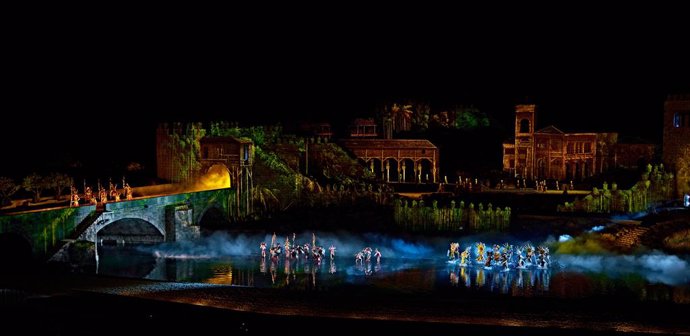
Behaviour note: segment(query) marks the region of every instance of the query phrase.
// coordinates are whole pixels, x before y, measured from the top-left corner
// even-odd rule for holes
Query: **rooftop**
[[[421,139],[344,139],[340,141],[345,147],[353,149],[359,148],[376,149],[402,148],[417,149],[438,149],[434,144],[427,140]]]

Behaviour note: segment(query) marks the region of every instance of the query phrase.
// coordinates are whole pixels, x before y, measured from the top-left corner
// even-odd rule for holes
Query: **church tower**
[[[535,120],[535,104],[526,104],[524,105],[516,105],[515,132],[515,172],[524,178],[534,179],[534,142]]]

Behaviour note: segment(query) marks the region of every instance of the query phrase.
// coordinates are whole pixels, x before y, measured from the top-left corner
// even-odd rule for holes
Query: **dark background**
[[[616,131],[627,137],[638,137],[660,144],[664,98],[670,93],[690,91],[689,59],[683,49],[687,43],[687,26],[646,22],[640,17],[627,18],[598,15],[563,17],[498,18],[468,23],[465,17],[440,20],[446,24],[422,24],[413,20],[363,27],[352,16],[334,21],[327,17],[308,21],[269,17],[237,23],[237,13],[229,23],[199,27],[178,19],[162,24],[119,21],[102,24],[95,18],[88,25],[64,20],[50,25],[28,22],[11,28],[5,48],[3,118],[0,134],[4,149],[0,175],[23,176],[29,172],[76,161],[97,171],[134,161],[153,169],[155,148],[155,126],[158,121],[191,120],[232,120],[243,124],[326,120],[342,126],[358,116],[372,116],[377,104],[398,99],[427,100],[435,111],[458,104],[473,104],[488,114],[507,137],[512,133],[513,105],[524,102],[536,103],[538,128],[553,124],[565,131]]]

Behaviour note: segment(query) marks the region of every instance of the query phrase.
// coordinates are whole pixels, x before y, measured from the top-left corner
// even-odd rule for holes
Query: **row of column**
[[[399,161],[392,159],[380,160],[382,159],[368,159],[369,170],[374,173],[378,177],[379,175],[383,181],[391,182],[391,171],[397,169],[397,180],[394,179],[393,182],[408,182],[408,168],[404,161],[413,161],[410,159],[402,159],[403,164],[401,166]],[[425,159],[421,159],[413,162],[412,169],[413,167],[412,176],[413,182],[422,183],[437,183],[437,172],[436,163]],[[431,166],[428,172],[424,172],[422,161],[425,160],[429,162]],[[375,160],[379,160],[381,163],[379,171],[375,171]],[[392,167],[391,161],[395,161],[396,167]]]

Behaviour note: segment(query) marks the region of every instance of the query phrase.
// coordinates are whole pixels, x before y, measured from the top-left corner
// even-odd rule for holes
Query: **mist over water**
[[[660,252],[651,252],[653,253],[638,255],[556,255],[559,265],[568,269],[582,271],[608,274],[614,277],[629,274],[638,274],[642,276],[651,283],[661,283],[669,285],[677,285],[690,283],[690,268],[688,268],[688,261],[675,255],[667,255]]]
[[[353,256],[366,247],[378,248],[384,257],[393,258],[409,258],[413,259],[434,258],[447,247],[449,241],[439,238],[429,238],[413,240],[379,234],[354,234],[341,232],[335,233],[314,232],[316,236],[316,244],[323,247],[328,254],[328,249],[332,244],[336,249],[336,255],[340,257],[347,256]],[[270,247],[273,233],[250,235],[243,234],[233,235],[222,232],[217,232],[200,240],[169,243],[152,246],[140,246],[139,250],[152,253],[155,257],[166,258],[212,258],[232,256],[247,256],[260,254],[260,243],[264,242]],[[312,245],[312,232],[303,232],[295,234],[294,243],[302,245],[306,243]],[[287,237],[293,245],[293,233],[285,235],[276,234],[275,243],[284,246]]]
[[[317,245],[324,247],[326,255],[331,244],[336,247],[336,257],[341,258],[353,258],[356,253],[366,247],[377,248],[381,251],[383,259],[410,259],[403,268],[414,268],[415,259],[445,260],[448,247],[450,242],[459,242],[462,251],[469,246],[473,247],[472,254],[474,258],[474,247],[477,242],[484,242],[488,251],[496,244],[510,243],[515,246],[523,246],[527,241],[515,239],[504,234],[484,234],[460,237],[456,239],[444,237],[432,237],[406,238],[382,234],[369,233],[357,234],[342,232],[315,232]],[[637,274],[645,278],[648,282],[675,285],[690,283],[690,269],[687,258],[655,251],[643,254],[631,255],[597,254],[585,254],[575,255],[554,253],[552,249],[551,259],[554,267],[568,271],[602,273],[615,277]],[[264,241],[270,247],[273,233],[267,233],[251,235],[243,234],[233,235],[223,232],[217,232],[200,240],[169,243],[152,246],[140,246],[139,250],[151,254],[157,258],[193,259],[218,258],[237,256],[260,256],[260,244]],[[312,232],[301,232],[295,234],[294,242],[301,245],[307,243],[312,244]],[[286,236],[293,245],[293,234],[276,234],[275,242],[284,247]],[[555,237],[547,237],[546,241],[533,241],[529,242],[535,247],[542,244],[552,244],[556,242]]]
[[[323,247],[328,254],[328,249],[332,244],[336,249],[336,255],[340,257],[353,256],[366,247],[380,250],[384,258],[434,259],[444,257],[451,242],[459,242],[462,249],[481,241],[487,244],[497,244],[501,245],[507,242],[517,246],[526,243],[504,234],[491,233],[459,237],[424,237],[406,238],[384,234],[374,233],[324,232],[315,231],[316,244]],[[244,234],[232,235],[225,232],[216,232],[211,235],[198,240],[168,243],[152,246],[141,246],[139,250],[152,253],[155,257],[168,258],[212,258],[232,256],[247,256],[260,254],[260,245],[263,241],[270,248],[273,233],[267,233],[250,235]],[[294,242],[301,245],[312,244],[312,231],[295,233]],[[284,246],[287,237],[293,245],[293,233],[276,233],[275,243]]]

